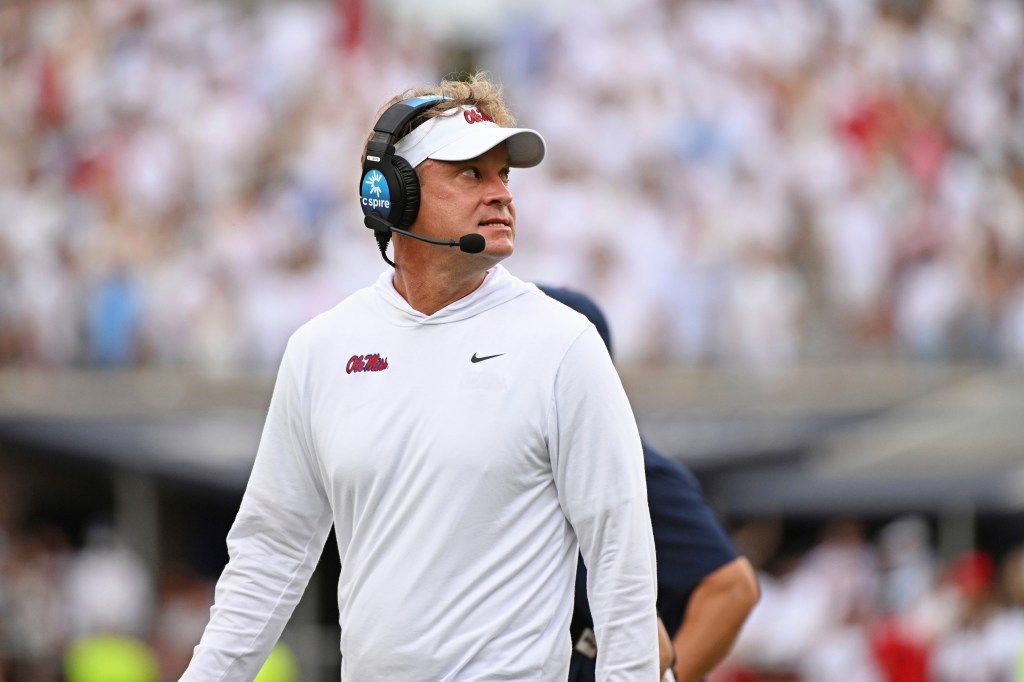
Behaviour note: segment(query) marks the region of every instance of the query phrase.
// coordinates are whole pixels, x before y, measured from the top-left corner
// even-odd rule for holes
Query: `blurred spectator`
[[[880,565],[879,620],[868,627],[871,652],[884,682],[927,682],[929,653],[933,632],[926,628],[939,627],[933,618],[924,628],[912,618],[912,614],[918,612],[929,597],[934,585],[936,568],[927,525],[923,519],[914,516],[894,520],[882,528],[878,538]]]
[[[71,634],[77,636],[108,633],[139,637],[148,636],[154,600],[149,571],[136,554],[120,541],[112,528],[104,521],[92,523],[87,531],[84,546],[69,559],[66,574],[66,593],[68,625]]]
[[[209,617],[209,610],[213,603],[213,581],[196,576],[186,567],[169,567],[161,587],[159,605],[153,630],[154,646],[161,670],[163,679],[176,680],[180,678],[190,662],[194,648],[199,642]]]
[[[89,296],[87,318],[87,331],[90,359],[99,366],[112,368],[134,365],[142,359],[142,340],[140,336],[140,322],[143,304],[137,283],[129,272],[118,269],[105,276],[95,287]]]
[[[882,610],[887,613],[897,613],[907,610],[930,590],[935,576],[935,558],[932,553],[928,526],[923,518],[911,516],[894,520],[881,529],[878,537],[881,576],[879,599]]]
[[[1012,591],[1020,585],[1010,585],[1015,578],[1014,573],[1019,570],[1019,551],[1012,554],[1005,560],[1002,575],[998,573],[993,559],[986,553],[975,551],[959,557],[949,565],[946,578],[955,589],[960,601],[957,626],[942,636],[935,644],[932,660],[933,679],[939,682],[973,682],[977,680],[994,680],[1009,679],[1024,646],[1024,611]]]
[[[0,650],[7,662],[12,679],[36,682],[57,682],[61,679],[60,652],[67,634],[67,615],[62,587],[64,570],[71,554],[71,547],[65,534],[59,528],[41,525],[15,534],[8,558],[2,565],[3,573],[0,578],[3,594],[3,623],[0,628],[3,641]]]

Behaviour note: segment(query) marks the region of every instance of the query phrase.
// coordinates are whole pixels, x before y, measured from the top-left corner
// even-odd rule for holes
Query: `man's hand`
[[[659,653],[660,665],[659,679],[664,678],[666,671],[675,666],[675,654],[672,641],[666,628],[659,616],[658,621]]]

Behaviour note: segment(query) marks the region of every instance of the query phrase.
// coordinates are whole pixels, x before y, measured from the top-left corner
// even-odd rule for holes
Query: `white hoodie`
[[[342,565],[338,587],[343,679],[352,682],[516,680],[565,681],[571,645],[568,634],[578,542],[590,572],[588,589],[599,645],[599,680],[657,680],[654,548],[647,505],[641,445],[631,409],[602,340],[585,318],[496,266],[475,292],[428,317],[414,310],[394,289],[391,272],[300,328],[291,339],[283,358],[251,478],[228,540],[230,560],[219,581],[209,623],[183,681],[251,680],[288,620],[315,567],[333,521]]]

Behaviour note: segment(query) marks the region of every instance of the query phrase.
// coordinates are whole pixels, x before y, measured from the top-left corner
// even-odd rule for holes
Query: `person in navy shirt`
[[[648,498],[656,550],[658,586],[657,606],[664,629],[662,659],[678,682],[698,682],[727,655],[742,625],[759,598],[759,589],[753,567],[735,548],[723,526],[704,498],[698,480],[685,466],[664,456],[644,442],[643,449]],[[574,645],[569,682],[584,682],[595,679],[596,653],[586,592],[586,568],[581,559],[577,573],[574,613],[570,630]],[[539,286],[544,293],[586,316],[593,323],[612,354],[611,332],[605,316],[593,300],[578,291],[559,287]]]

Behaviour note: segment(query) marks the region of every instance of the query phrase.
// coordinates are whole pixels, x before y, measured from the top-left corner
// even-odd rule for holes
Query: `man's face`
[[[509,161],[505,144],[501,144],[482,155],[470,160],[452,162],[427,159],[418,168],[421,191],[420,209],[411,229],[421,235],[437,239],[457,239],[463,235],[475,232],[480,234],[487,240],[484,254],[496,262],[508,257],[513,253],[515,234],[515,209],[508,185],[509,173]]]

